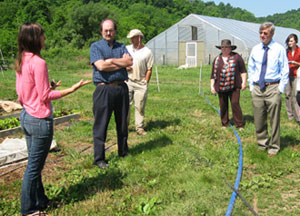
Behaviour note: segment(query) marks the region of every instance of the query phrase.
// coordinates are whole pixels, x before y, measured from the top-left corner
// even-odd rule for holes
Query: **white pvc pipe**
[[[200,68],[199,81],[199,94],[201,94],[201,89],[202,75],[202,60],[200,63]]]
[[[159,81],[158,73],[157,66],[156,67],[156,78],[157,84],[158,92],[160,92]]]

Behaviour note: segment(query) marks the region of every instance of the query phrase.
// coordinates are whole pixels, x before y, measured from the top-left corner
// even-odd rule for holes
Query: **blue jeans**
[[[37,211],[42,210],[46,208],[49,201],[48,197],[45,195],[44,188],[42,183],[41,174],[43,168],[49,151],[53,136],[53,121],[52,117],[41,119],[30,116],[24,109],[21,113],[20,119],[21,127],[26,137],[26,141],[28,152],[28,163],[27,168],[24,174],[22,186],[21,201],[21,213],[24,215],[33,213]]]

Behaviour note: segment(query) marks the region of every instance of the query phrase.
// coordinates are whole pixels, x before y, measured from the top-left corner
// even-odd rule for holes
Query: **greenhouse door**
[[[197,42],[187,42],[186,45],[186,65],[189,67],[196,67],[197,65]]]

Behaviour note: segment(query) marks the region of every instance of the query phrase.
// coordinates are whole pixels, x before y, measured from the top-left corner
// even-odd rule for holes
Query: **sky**
[[[239,7],[248,11],[254,14],[255,17],[263,17],[277,13],[284,13],[288,11],[289,10],[296,9],[296,10],[300,8],[300,0],[201,0],[204,2],[214,1],[217,6],[220,2],[222,2],[226,5],[228,3],[233,7]]]

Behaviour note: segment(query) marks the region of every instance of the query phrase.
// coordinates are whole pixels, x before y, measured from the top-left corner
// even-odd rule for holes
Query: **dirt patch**
[[[81,61],[88,60],[88,58],[86,57],[81,56],[77,56],[76,59],[76,60]]]
[[[256,194],[254,194],[253,205],[253,210],[257,213],[258,212],[257,199]]]
[[[59,145],[62,149],[59,151],[54,150],[49,152],[45,165],[42,172],[42,178],[48,181],[56,181],[56,178],[60,176],[60,173],[62,173],[69,168],[67,163],[65,163],[65,157],[68,155],[63,150],[64,147],[68,148],[68,144],[60,141]],[[26,170],[27,162],[26,160],[21,163],[16,164],[12,164],[11,166],[1,169],[0,174],[8,173],[0,177],[0,184],[5,184],[9,186],[10,184],[14,184],[15,181],[22,181],[25,170]],[[72,144],[74,149],[78,152],[84,154],[89,154],[92,158],[93,152],[93,145],[88,142],[81,142],[77,144]],[[117,138],[113,137],[111,140],[107,140],[105,147],[107,149],[107,153],[116,152],[118,151],[117,146]],[[133,127],[131,133],[130,131],[130,136],[133,138],[129,144],[129,146],[135,145],[138,142],[139,138]],[[72,125],[72,122],[66,122],[55,126],[55,131],[61,130]],[[20,137],[24,135],[21,132],[13,137]],[[1,142],[6,138],[1,136],[0,141]],[[88,121],[88,120],[92,121],[94,120],[88,119],[83,119]],[[81,117],[80,120],[83,120]]]
[[[5,175],[0,177],[0,183],[4,183],[8,185],[18,180],[22,180],[27,164],[27,160],[24,161],[20,163],[12,164],[11,166],[1,169],[2,174],[6,173]],[[56,171],[58,167],[63,168],[64,165],[62,157],[58,155],[55,155],[50,152],[47,158],[46,163],[42,172],[43,179],[44,178],[49,178],[52,174],[52,173]]]
[[[203,117],[204,113],[200,110],[195,110],[194,112],[190,114],[193,118],[194,117],[201,119]]]
[[[283,199],[295,198],[297,195],[296,193],[295,195],[295,191],[290,191],[286,192],[282,194],[281,195]]]
[[[91,72],[92,73],[87,73],[81,74],[82,77],[86,77],[91,78],[93,77],[93,73]]]
[[[63,151],[59,150],[59,148],[53,149],[55,150],[50,151],[46,160],[45,166],[44,167],[42,173],[43,178],[48,180],[52,178],[52,176],[57,176],[57,170],[60,170],[60,172],[67,169],[67,167],[64,162],[64,157],[66,156]],[[4,183],[8,185],[18,180],[22,180],[27,164],[27,160],[24,160],[19,163],[15,163],[10,165],[9,167],[3,168],[1,169],[0,173],[6,175],[1,176],[0,179],[0,183]],[[80,143],[80,144],[77,149],[75,146],[75,149],[79,151],[77,152],[82,152],[88,150],[86,149],[90,149],[91,145],[90,143]],[[55,126],[55,130],[61,130],[66,127],[70,126],[73,123],[69,122],[65,122]],[[14,138],[19,137],[23,134],[21,133],[9,138]],[[0,142],[5,141],[3,140],[7,137],[1,137]],[[64,143],[60,143],[60,146],[64,146]],[[55,175],[53,174],[56,173]]]

